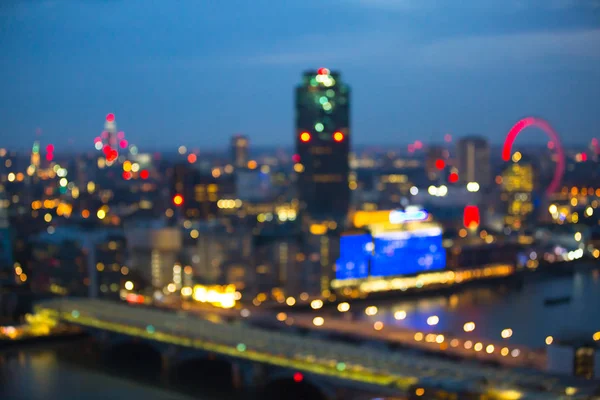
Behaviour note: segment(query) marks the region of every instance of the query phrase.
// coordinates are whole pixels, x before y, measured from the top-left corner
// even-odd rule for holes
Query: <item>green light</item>
[[[328,98],[325,96],[321,96],[319,100],[320,104],[323,104],[321,105],[328,103]]]
[[[35,141],[33,145],[32,150],[33,153],[39,153],[39,142]]]
[[[315,78],[312,78],[310,81],[310,85],[314,87],[316,87],[318,84]]]
[[[59,187],[59,193],[62,194],[66,194],[67,190],[67,188],[63,186]]]
[[[236,348],[239,352],[243,352],[246,351],[246,345],[243,343],[239,343],[236,347]]]
[[[151,334],[155,333],[155,329],[152,325],[148,325],[146,328],[146,331],[150,334]]]
[[[131,145],[130,151],[132,155],[136,155],[138,154],[138,150],[137,146],[133,145],[132,147]]]
[[[325,111],[329,111],[333,108],[332,107],[331,103],[327,102],[323,104],[323,108]]]
[[[335,97],[335,91],[333,89],[329,89],[326,91],[326,95],[331,98],[331,97]]]
[[[337,362],[336,369],[341,372],[345,370],[346,368],[346,364],[342,362],[339,362],[338,364]]]
[[[73,318],[78,318],[80,315],[79,311],[75,310],[73,310],[71,314]]]
[[[318,132],[322,132],[324,130],[324,126],[321,122],[315,124],[315,130]]]

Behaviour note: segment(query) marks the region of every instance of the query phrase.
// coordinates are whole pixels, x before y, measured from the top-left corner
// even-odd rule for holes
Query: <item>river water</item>
[[[466,322],[474,322],[476,326],[475,330],[469,333],[473,339],[501,340],[501,331],[508,328],[513,330],[513,336],[505,340],[509,343],[527,346],[532,348],[544,346],[546,337],[551,335],[555,339],[591,339],[594,332],[600,331],[600,273],[596,270],[582,269],[572,275],[547,277],[540,280],[535,274],[526,279],[523,286],[519,288],[508,286],[486,286],[467,289],[457,294],[422,299],[392,300],[373,302],[379,308],[376,316],[367,316],[363,309],[371,303],[352,310],[355,318],[383,322],[387,326],[395,325],[408,327],[425,332],[445,332],[466,335],[462,328]],[[557,298],[571,296],[570,302],[553,305],[544,304],[546,299]],[[427,324],[428,316],[438,316],[439,322],[435,327]],[[405,320],[396,320],[393,315],[399,311],[406,311]]]

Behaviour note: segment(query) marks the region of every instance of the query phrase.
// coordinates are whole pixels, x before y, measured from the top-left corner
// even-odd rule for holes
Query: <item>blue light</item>
[[[429,214],[424,210],[408,210],[404,211],[398,210],[390,211],[389,218],[390,223],[397,224],[404,223],[410,221],[422,221],[427,220]]]
[[[340,238],[340,257],[336,263],[336,279],[340,280],[347,279],[354,279],[365,278],[368,276],[369,264],[369,260],[371,256],[373,244],[371,234],[358,234],[356,235],[345,235]]]

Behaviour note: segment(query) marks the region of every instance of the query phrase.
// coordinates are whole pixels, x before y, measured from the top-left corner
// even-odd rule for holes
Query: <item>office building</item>
[[[233,165],[237,168],[242,168],[246,167],[249,160],[249,140],[247,136],[241,135],[236,135],[231,138],[230,152],[231,150],[231,161]]]
[[[477,182],[481,188],[489,187],[491,183],[490,149],[487,139],[481,137],[469,136],[460,139],[457,145],[458,168],[459,182],[465,184],[472,182]]]
[[[296,153],[297,160],[294,169],[298,173],[297,186],[301,207],[312,217],[325,218],[332,217],[337,220],[345,219],[350,202],[349,175],[350,125],[350,106],[349,102],[350,90],[341,80],[340,75],[325,68],[321,68],[317,71],[305,72],[301,85],[296,88],[296,112],[295,131]]]
[[[522,163],[520,164],[515,162],[510,164],[502,174],[502,190],[501,199],[505,205],[506,209],[505,220],[505,225],[517,230],[521,228],[524,222],[532,217],[534,209],[533,203],[534,181],[534,169],[532,165],[528,163]]]

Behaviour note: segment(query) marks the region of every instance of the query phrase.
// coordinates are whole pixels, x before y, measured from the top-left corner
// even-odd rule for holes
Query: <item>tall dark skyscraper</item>
[[[350,106],[350,88],[341,82],[339,73],[321,67],[318,71],[305,72],[301,85],[296,88],[296,117],[295,132],[296,152],[299,158],[296,170],[299,174],[298,181],[298,192],[301,203],[310,216],[317,218],[326,218],[343,219],[348,211],[350,196],[348,181],[349,170],[350,130],[349,112]]]
[[[237,168],[242,168],[246,167],[249,160],[249,154],[248,156],[249,146],[249,140],[247,136],[241,135],[236,135],[231,138],[230,153],[231,151],[231,158],[233,165]]]

